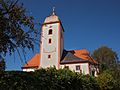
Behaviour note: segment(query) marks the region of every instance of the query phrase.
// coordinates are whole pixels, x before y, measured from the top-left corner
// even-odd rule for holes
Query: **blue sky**
[[[27,10],[29,14],[35,17],[35,19],[41,23],[43,23],[45,18],[45,17],[50,15],[52,11],[52,7],[55,6],[56,8],[56,14],[58,15],[62,22],[64,29],[65,29],[64,38],[65,44],[64,42],[65,49],[69,50],[78,49],[86,49],[90,51],[91,53],[96,49],[102,46],[107,46],[111,48],[118,53],[119,58],[120,56],[120,0],[20,0],[20,2],[24,4],[24,6]],[[17,56],[16,55],[15,63],[13,57],[8,55],[6,57],[7,66],[7,70],[18,70],[22,69],[20,67],[25,63],[21,63],[21,62]],[[36,54],[30,51],[28,51],[27,56],[26,55],[27,59],[28,60]],[[35,51],[38,52],[38,51],[39,50]]]

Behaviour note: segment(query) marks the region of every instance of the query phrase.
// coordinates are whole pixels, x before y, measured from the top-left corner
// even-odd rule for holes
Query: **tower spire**
[[[55,7],[53,7],[52,15],[55,15]]]

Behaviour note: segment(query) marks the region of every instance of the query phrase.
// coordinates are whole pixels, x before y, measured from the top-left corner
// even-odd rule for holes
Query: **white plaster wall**
[[[42,30],[42,34],[41,41],[42,39],[41,50],[41,60],[40,65],[42,68],[46,68],[52,66],[56,66],[57,69],[58,67],[58,33],[59,29],[58,31],[59,27],[58,28],[59,24],[60,23],[55,23],[53,24],[48,24],[43,26]],[[48,35],[49,28],[50,29],[54,30],[53,31],[53,34],[52,35]],[[52,43],[50,44],[48,43],[48,39],[51,38],[52,39]],[[51,58],[49,59],[48,60],[48,55],[51,55]],[[51,28],[49,27],[52,26]]]
[[[32,72],[30,71],[34,72],[36,70],[31,68],[30,68],[28,69],[23,69],[23,71],[28,72]]]
[[[89,64],[87,63],[85,63],[81,65],[82,73],[85,74],[89,74]]]
[[[79,63],[77,64],[68,64],[60,65],[61,68],[64,68],[65,66],[69,66],[69,69],[76,72],[80,72],[80,70],[76,70],[76,66],[79,65],[80,65],[80,69],[81,69],[83,74],[89,74],[89,64],[87,63]]]

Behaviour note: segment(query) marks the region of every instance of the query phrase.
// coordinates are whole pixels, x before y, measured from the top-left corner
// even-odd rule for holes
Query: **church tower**
[[[60,67],[60,62],[64,47],[64,38],[63,36],[64,30],[62,26],[62,24],[59,18],[56,14],[54,10],[54,7],[53,10],[52,15],[51,15],[47,17],[46,18],[43,24],[42,25],[41,37],[40,50],[41,50],[40,53],[41,58],[40,62],[40,66],[39,69],[40,67],[44,68],[51,67],[55,66],[58,70]]]
[[[93,75],[97,76],[97,74],[95,73],[99,72],[99,69],[97,68],[98,64],[90,55],[90,54],[86,49],[78,50],[68,50],[70,51],[64,50],[64,30],[62,26],[62,24],[59,18],[56,14],[53,7],[53,11],[51,15],[45,18],[45,20],[43,24],[42,25],[40,47],[40,54],[37,54],[22,67],[23,71],[24,71],[28,72],[37,70],[41,68],[47,68],[55,66],[57,69],[62,68],[68,68],[73,71],[78,72],[85,74]]]

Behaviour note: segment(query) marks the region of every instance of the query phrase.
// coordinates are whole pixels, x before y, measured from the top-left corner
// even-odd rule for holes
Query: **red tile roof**
[[[40,54],[36,54],[32,59],[27,62],[27,64],[26,64],[22,67],[23,69],[26,68],[38,68],[40,64]]]
[[[84,60],[87,60],[94,64],[97,64],[97,61],[96,61],[91,57],[89,52],[85,49],[81,49],[83,50],[72,50],[67,52],[70,52],[75,56]],[[27,62],[27,64],[25,64],[22,68],[22,69],[27,68],[38,68],[40,64],[40,54],[36,54],[32,59]]]
[[[90,55],[89,51],[85,50],[87,49],[84,49],[80,50],[73,50],[69,52],[71,52],[76,56],[85,60],[88,60],[93,63],[97,64],[97,63]]]

